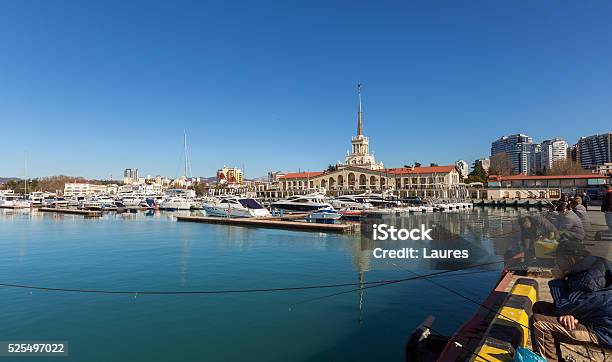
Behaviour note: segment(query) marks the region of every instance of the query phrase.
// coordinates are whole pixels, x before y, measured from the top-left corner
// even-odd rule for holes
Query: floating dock
[[[94,217],[103,215],[101,211],[91,210],[80,210],[76,209],[58,208],[40,208],[37,210],[44,212],[53,212],[58,213],[71,214],[87,216]]]
[[[230,225],[248,227],[275,228],[291,230],[319,232],[330,232],[339,233],[354,232],[358,226],[350,224],[326,224],[292,221],[284,221],[278,217],[264,218],[233,218],[213,217],[191,216],[177,216],[177,221],[189,222],[193,222]]]

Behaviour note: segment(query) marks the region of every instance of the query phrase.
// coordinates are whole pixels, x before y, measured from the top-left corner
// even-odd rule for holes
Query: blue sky
[[[269,170],[320,170],[344,157],[356,128],[356,81],[364,83],[364,130],[378,159],[393,167],[416,161],[444,163],[487,156],[491,141],[505,134],[524,132],[538,140],[560,136],[573,143],[582,135],[612,131],[612,3],[603,1],[562,2],[558,1],[299,1],[90,2],[54,1],[0,1],[0,129],[2,149],[0,176],[22,176],[27,153],[28,176],[63,174],[102,178],[119,177],[125,167],[139,168],[143,174],[181,175],[183,129],[188,131],[193,175],[210,176],[223,164],[245,167],[248,178],[264,175]]]

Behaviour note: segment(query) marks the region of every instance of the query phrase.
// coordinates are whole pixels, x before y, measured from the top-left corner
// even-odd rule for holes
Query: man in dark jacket
[[[612,230],[612,187],[606,184],[605,188],[601,207],[601,211],[605,213],[606,222],[609,229]]]
[[[588,210],[588,206],[591,200],[587,193],[585,192],[583,192],[581,199],[581,203],[583,207],[584,205],[585,210]]]
[[[534,304],[530,325],[533,350],[544,357],[549,361],[558,361],[558,356],[556,342],[563,342],[577,344],[592,343],[608,349],[612,348],[612,274],[608,260],[591,256],[577,240],[567,240],[560,243],[555,253],[555,259],[559,269],[554,271],[556,278],[548,283],[553,297],[554,303],[540,301]]]

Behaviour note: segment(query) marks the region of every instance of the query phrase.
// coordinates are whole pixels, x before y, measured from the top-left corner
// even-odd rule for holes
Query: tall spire
[[[360,136],[362,135],[362,108],[361,89],[362,84],[358,82],[357,86],[358,92],[358,98],[359,102],[358,109],[358,120],[357,135]]]

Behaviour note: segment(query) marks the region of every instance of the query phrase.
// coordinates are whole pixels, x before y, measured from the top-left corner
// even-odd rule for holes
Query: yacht
[[[231,217],[265,217],[270,216],[270,212],[260,203],[256,200],[252,198],[238,197],[228,197],[208,202],[204,202],[202,205],[208,216]]]
[[[337,197],[330,201],[330,204],[336,209],[343,209],[347,208],[363,210],[370,209],[374,206],[369,202],[368,202],[366,198],[358,195],[343,195]]]
[[[155,203],[152,197],[142,193],[125,193],[119,195],[118,198],[123,205],[127,208],[146,208],[153,207]]]
[[[353,198],[358,202],[368,203],[375,207],[394,207],[402,205],[392,194],[387,193],[377,194],[369,192],[360,194],[354,195],[349,196]]]
[[[335,211],[326,209],[322,209],[311,213],[306,219],[307,221],[319,223],[323,223],[332,224],[343,216],[342,214]]]
[[[81,202],[81,208],[87,210],[95,210],[112,209],[116,208],[115,201],[114,199],[108,196],[100,195],[102,196],[96,196],[86,199]]]
[[[34,191],[33,193],[32,191],[28,198],[33,208],[34,207],[40,207],[44,206],[45,200],[45,194],[42,192],[38,191]]]
[[[51,198],[45,199],[45,205],[48,207],[68,207],[69,205],[69,201],[62,197],[54,197],[56,198]]]
[[[191,208],[192,201],[178,196],[168,196],[162,200],[159,205],[159,209],[172,211],[179,210],[190,210]]]
[[[30,208],[30,202],[13,193],[4,193],[0,195],[0,207],[9,208]]]
[[[333,206],[327,202],[327,198],[321,194],[309,194],[307,195],[295,195],[279,201],[272,203],[272,208],[285,211],[294,212],[309,212],[321,210],[329,210],[334,211]]]

